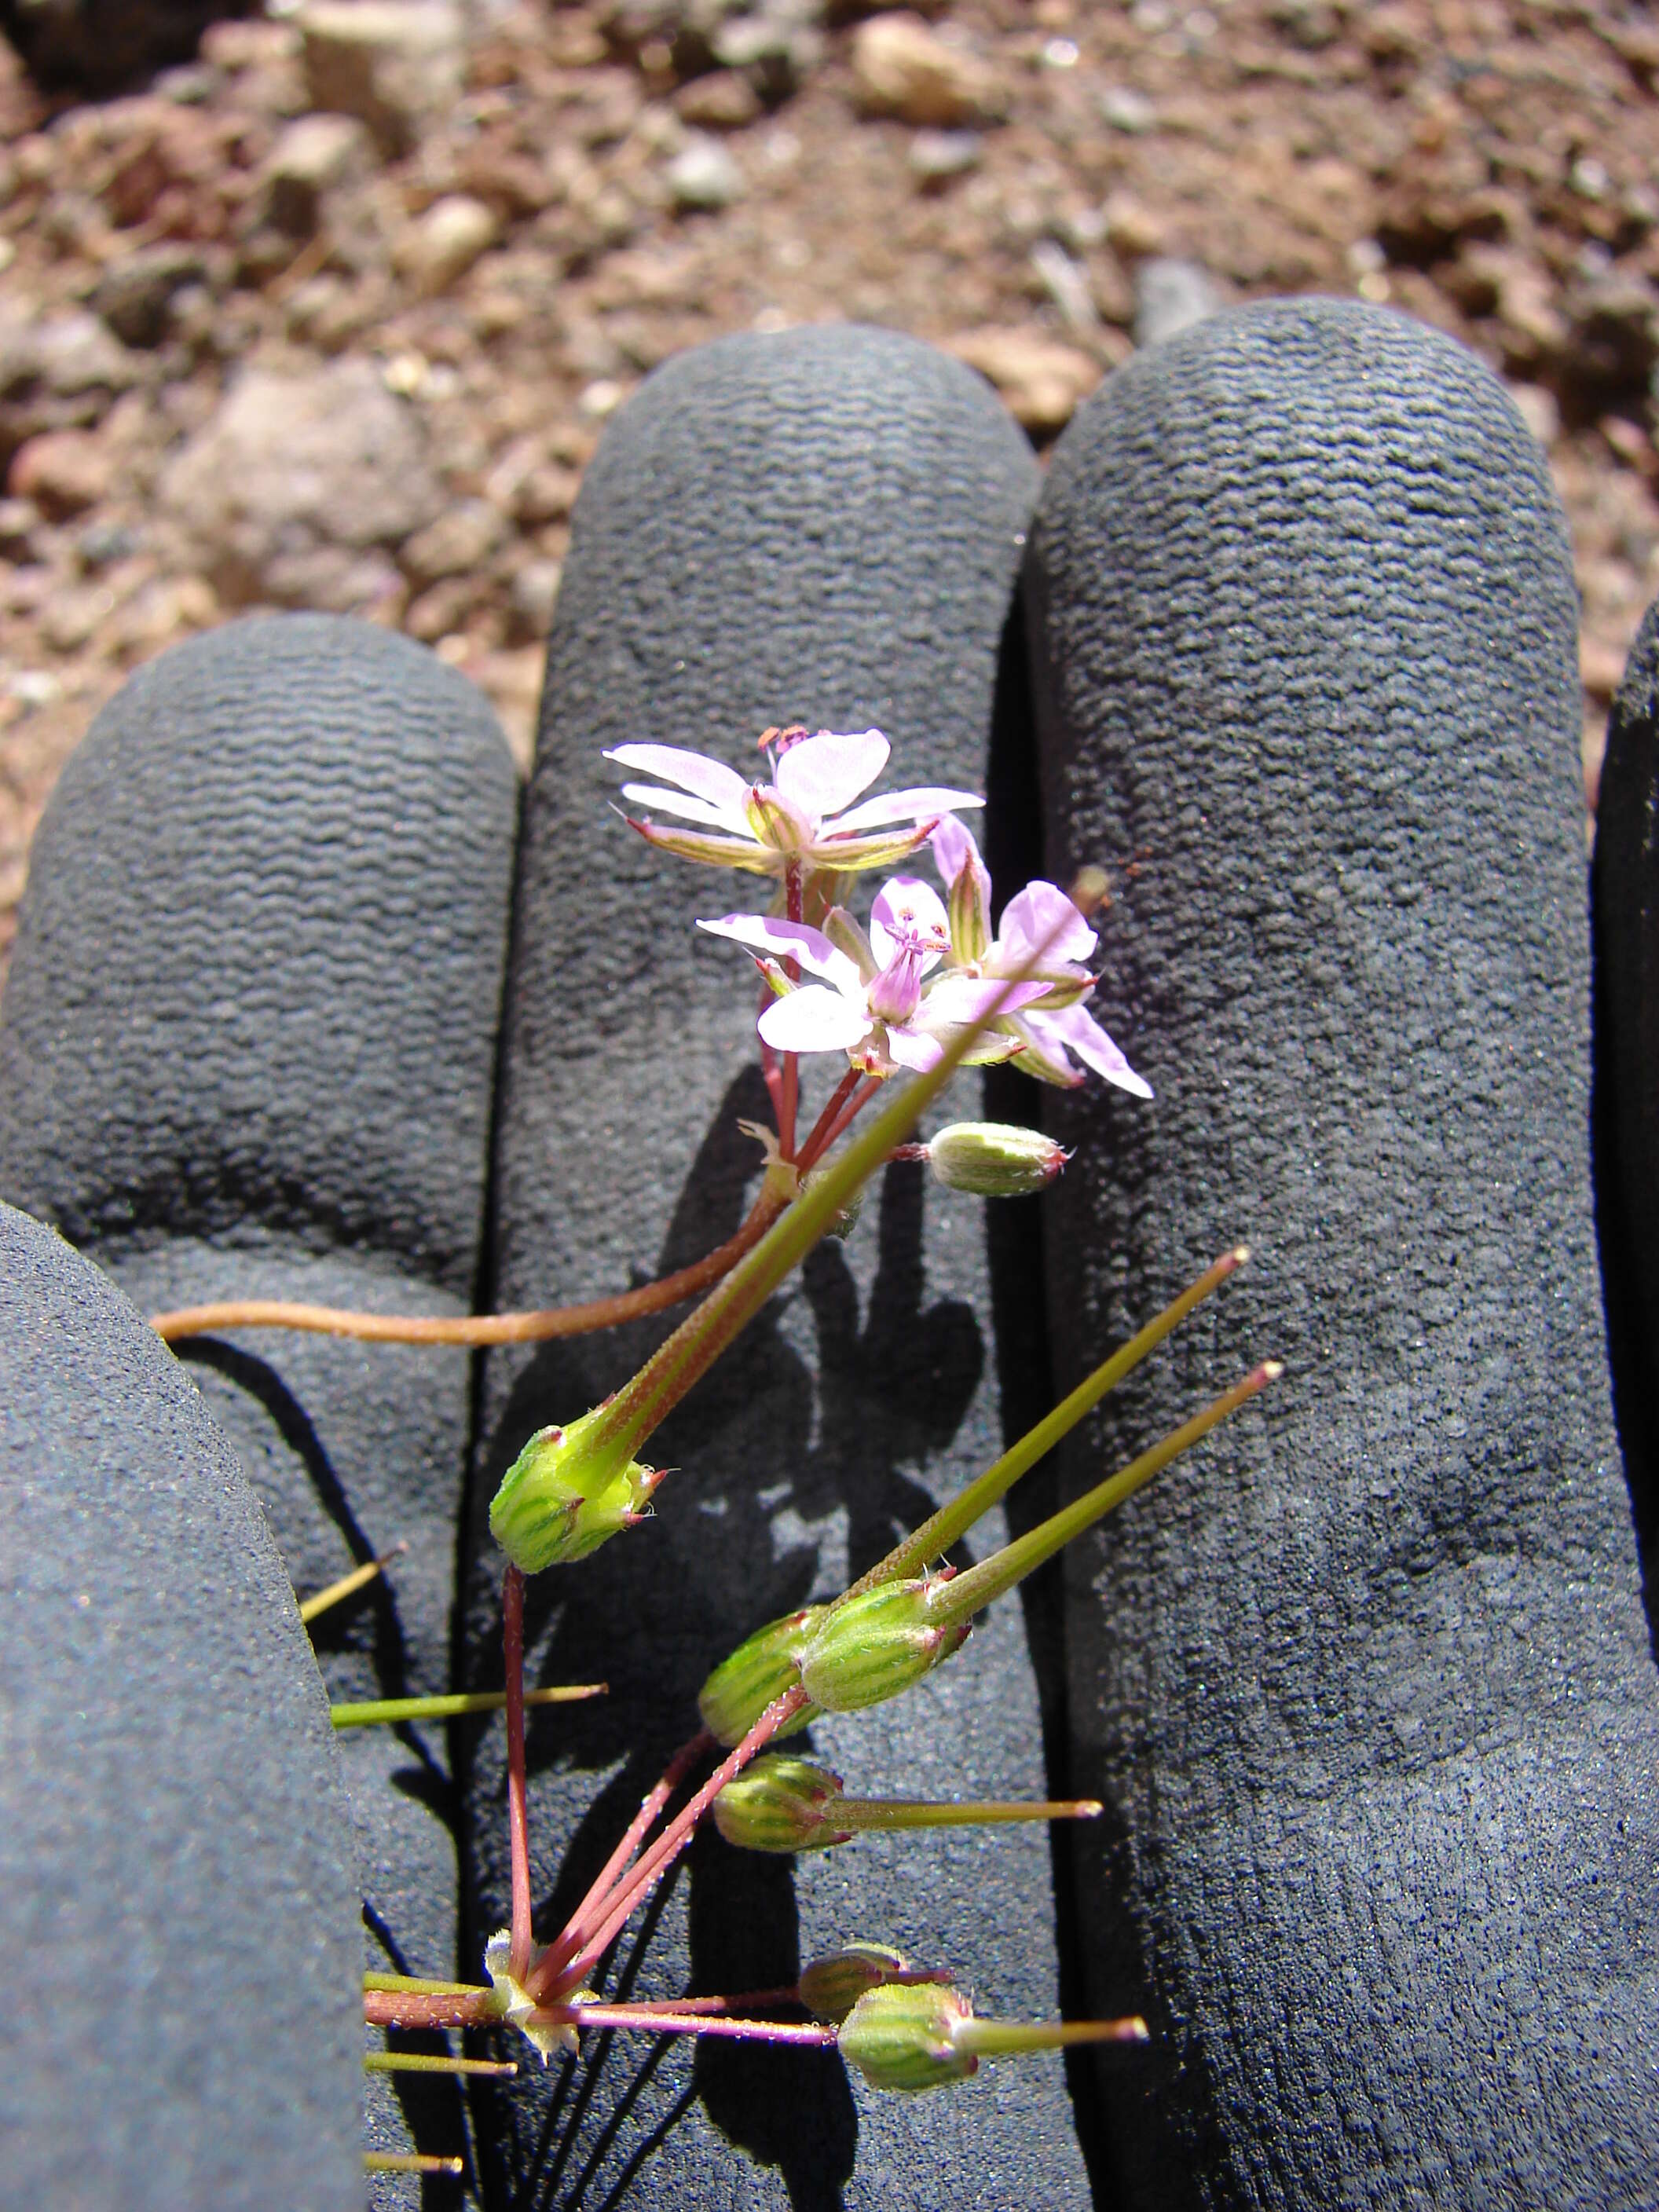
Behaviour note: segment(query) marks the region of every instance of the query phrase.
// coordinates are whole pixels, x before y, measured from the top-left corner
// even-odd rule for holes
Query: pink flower
[[[687,858],[781,877],[791,865],[842,873],[890,865],[917,848],[951,808],[982,806],[982,797],[948,788],[916,788],[853,802],[883,771],[891,750],[883,733],[873,729],[860,733],[771,732],[763,742],[773,755],[773,781],[752,784],[723,763],[684,749],[650,743],[628,744],[607,751],[606,758],[663,781],[660,784],[625,784],[623,798],[698,826],[686,830],[627,817],[648,842]]]
[[[826,931],[773,917],[738,915],[698,923],[702,929],[746,945],[778,996],[763,1011],[757,1024],[761,1036],[778,1052],[845,1052],[857,1067],[884,1076],[901,1066],[920,1073],[937,1064],[949,1035],[972,1024],[1009,988],[1004,982],[951,974],[925,982],[950,946],[948,916],[936,893],[919,878],[893,878],[876,897],[867,939],[842,908],[831,910]],[[991,1036],[969,1057],[1002,1058],[1020,1048]],[[823,981],[796,985],[785,975],[781,963],[789,959]],[[1034,981],[1013,988],[1012,1004],[1042,995],[1048,986]]]
[[[1031,1000],[999,1018],[994,1029],[1018,1041],[1009,1056],[1025,1072],[1052,1083],[1074,1088],[1085,1079],[1073,1059],[1137,1097],[1151,1098],[1152,1091],[1082,1002],[1094,988],[1094,979],[1081,963],[1094,954],[1097,936],[1057,885],[1036,879],[1010,901],[995,938],[990,930],[991,882],[973,837],[961,824],[948,817],[939,823],[931,836],[934,855],[950,896],[951,966],[963,975],[993,979],[1016,974],[1042,949],[1032,978],[1040,987]]]

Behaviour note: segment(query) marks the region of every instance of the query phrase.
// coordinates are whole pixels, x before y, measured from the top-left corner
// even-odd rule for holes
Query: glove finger
[[[1619,1428],[1632,1498],[1650,1621],[1659,1603],[1652,1568],[1659,1528],[1659,846],[1653,828],[1659,813],[1659,602],[1642,622],[1613,708],[1603,768],[1593,872],[1595,962],[1594,1138],[1598,1225]]]
[[[1050,860],[1136,857],[1115,915],[1111,992],[1158,1104],[1099,1145],[1100,1107],[1081,1097],[1062,1119],[1080,1154],[1057,1194],[1050,1310],[1068,1376],[1095,1341],[1241,1233],[1260,1249],[1253,1280],[1079,1441],[1073,1469],[1149,1440],[1262,1352],[1288,1363],[1276,1394],[1076,1553],[1066,1612],[1078,1782],[1110,1801],[1078,1895],[1097,2007],[1146,2010],[1162,2063],[1101,2080],[1110,2166],[1125,2203],[1644,2203],[1659,2165],[1659,2118],[1650,2092],[1659,1716],[1608,1395],[1587,1177],[1587,998],[1573,584],[1564,527],[1541,459],[1492,378],[1460,348],[1400,318],[1337,302],[1303,301],[1222,316],[1131,363],[1061,441],[1034,535],[1030,591]]]
[[[765,903],[764,887],[653,852],[611,811],[624,775],[600,750],[641,740],[707,751],[758,778],[760,731],[780,722],[886,731],[895,747],[884,786],[982,786],[1000,650],[1036,473],[1030,453],[984,386],[925,346],[874,331],[837,329],[720,342],[668,363],[610,428],[585,481],[550,646],[539,751],[528,803],[504,1065],[495,1240],[503,1304],[590,1297],[702,1256],[736,1228],[761,1157],[735,1118],[770,1119],[756,1061],[754,979],[736,948],[696,935],[692,920]],[[823,1249],[654,1438],[651,1457],[672,1467],[653,1523],[531,1583],[529,1637],[537,1680],[608,1680],[611,1696],[531,1727],[531,1828],[539,1933],[552,1933],[676,1745],[693,1732],[702,1679],[744,1633],[814,1595],[830,1595],[1000,1449],[983,1208],[923,1188],[915,1167],[890,1168],[852,1242]],[[629,2172],[628,2203],[814,2201],[850,2172],[895,2205],[1007,2205],[1011,2173],[1034,2204],[1087,2202],[1060,2067],[1007,2068],[993,2092],[910,2101],[850,2093],[837,2060],[769,2051],[646,2053],[638,2044],[499,2100],[503,2201],[535,2201],[588,2168],[599,2195]],[[853,1848],[788,1869],[706,1839],[643,1942],[624,1940],[618,1973],[653,1996],[786,1984],[812,1954],[873,1937],[971,1975],[988,2006],[1021,2017],[1053,2013],[1057,1972],[1047,1841],[1027,1829],[981,1852],[958,1837]],[[994,1607],[967,1652],[900,1705],[814,1727],[813,1742],[860,1791],[922,1796],[1044,1796],[1039,1700],[1018,1604]],[[537,1425],[569,1419],[618,1386],[671,1321],[489,1361],[468,1632],[481,1678],[496,1664],[500,1563],[481,1518],[496,1479]],[[508,1917],[501,1734],[483,1736],[468,1791],[475,1942]]]
[[[0,1668],[0,1947],[9,1983],[0,2034],[7,2198],[16,2204],[118,2204],[177,2212],[289,2203],[343,2209],[362,2202],[356,1898],[349,1817],[319,1684],[278,1555],[234,1453],[176,1364],[126,1300],[46,1227],[0,1205],[0,1550],[7,1562]]]
[[[321,617],[243,621],[163,655],[111,701],[66,769],[40,830],[0,1033],[0,1192],[58,1226],[149,1312],[229,1297],[275,1297],[401,1312],[468,1311],[477,1272],[517,799],[509,760],[483,698],[428,653],[367,625]],[[271,1332],[230,1333],[179,1348],[249,1473],[295,1584],[315,1589],[402,1540],[409,1548],[371,1592],[316,1625],[330,1695],[337,1700],[447,1689],[456,1539],[471,1416],[468,1355]],[[444,1729],[353,1730],[343,1737],[375,1966],[444,1976],[456,1970],[454,1808]],[[441,2083],[411,2087],[403,2097],[423,2148],[455,2149],[460,2100]],[[393,2147],[408,2139],[397,2099],[375,2085],[375,2126]]]

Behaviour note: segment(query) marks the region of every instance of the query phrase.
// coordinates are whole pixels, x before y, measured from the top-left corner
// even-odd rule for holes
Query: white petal
[[[981,808],[986,803],[981,795],[941,787],[918,787],[901,792],[878,795],[825,822],[823,834],[837,835],[895,823],[917,822],[942,815],[959,808]]]
[[[863,995],[862,980],[856,964],[814,927],[769,915],[733,915],[716,920],[699,920],[697,927],[708,933],[728,939],[779,959],[793,958],[806,969],[823,977],[861,1006]]]
[[[880,774],[891,750],[881,732],[872,729],[860,733],[842,734],[823,731],[793,744],[777,760],[774,780],[780,794],[815,820],[848,805]]]
[[[728,811],[703,799],[647,785],[628,783],[622,787],[622,797],[659,813],[664,813],[730,832],[735,825]]]
[[[902,1029],[890,1028],[887,1034],[887,1049],[889,1056],[894,1062],[916,1073],[927,1073],[943,1058],[944,1047],[933,1037]]]
[[[800,1053],[850,1050],[866,1036],[872,1025],[863,1008],[839,992],[817,984],[805,986],[771,1002],[761,1014],[757,1025],[761,1036],[777,1051]]]
[[[728,826],[746,830],[742,809],[750,787],[738,772],[725,764],[688,750],[648,743],[631,743],[607,750],[604,756],[626,768],[654,776],[703,799],[721,811],[721,820]]]
[[[870,929],[871,944],[881,967],[888,966],[899,952],[924,946],[933,956],[926,964],[932,967],[951,942],[948,912],[933,888],[920,878],[901,877],[889,879],[872,903]]]

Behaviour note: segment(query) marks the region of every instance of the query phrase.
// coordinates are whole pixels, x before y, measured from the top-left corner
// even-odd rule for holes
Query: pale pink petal
[[[981,979],[957,974],[946,974],[929,986],[919,1019],[932,1031],[963,1027],[988,1018],[997,1018],[1018,1010],[1042,994],[1047,986],[1035,978],[1015,985],[994,978]]]
[[[772,1001],[762,1012],[757,1025],[761,1036],[775,1051],[799,1053],[853,1050],[868,1034],[872,1024],[861,1005],[822,984],[805,986]]]
[[[948,912],[931,886],[920,878],[901,877],[890,879],[878,894],[872,904],[869,934],[878,963],[887,967],[901,951],[922,951],[930,956],[924,965],[931,968],[951,943]]]
[[[998,942],[1002,952],[999,965],[1012,968],[1039,953],[1044,964],[1084,960],[1092,954],[1098,939],[1065,893],[1049,882],[1033,881],[1011,900],[1003,915]]]
[[[863,982],[855,963],[812,927],[768,915],[733,915],[719,919],[698,921],[697,927],[709,934],[725,938],[779,959],[793,958],[811,972],[817,974],[861,1004]]]
[[[1045,1044],[1061,1043],[1097,1073],[1139,1097],[1149,1099],[1153,1096],[1151,1087],[1132,1068],[1114,1041],[1083,1006],[1078,1005],[1054,1014],[1026,1014],[1024,1022]]]
[[[648,743],[630,743],[605,751],[605,757],[627,768],[656,777],[705,800],[720,811],[726,825],[741,830],[744,826],[742,811],[750,786],[738,772],[723,763],[685,749]]]
[[[976,844],[970,832],[950,814],[939,821],[931,838],[936,865],[947,888],[953,884],[964,866],[975,864],[983,866]]]
[[[736,826],[729,812],[706,799],[648,785],[629,783],[622,787],[622,798],[650,808],[655,812],[665,813],[729,832]]]
[[[929,1072],[943,1058],[944,1048],[933,1036],[894,1027],[887,1032],[887,1050],[889,1057],[896,1064],[918,1073]]]
[[[774,778],[777,791],[789,802],[816,821],[847,805],[880,774],[890,753],[888,741],[879,731],[872,729],[860,733],[840,734],[824,731],[794,744],[778,758]]]
[[[878,794],[823,823],[824,835],[839,835],[895,823],[921,821],[946,814],[951,809],[983,807],[985,799],[974,793],[943,787],[919,787],[892,793]]]

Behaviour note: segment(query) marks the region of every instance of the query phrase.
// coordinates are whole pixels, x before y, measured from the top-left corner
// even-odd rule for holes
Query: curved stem
[[[234,1328],[280,1328],[372,1341],[477,1347],[541,1340],[592,1333],[657,1312],[695,1297],[715,1285],[758,1243],[787,1202],[778,1192],[763,1188],[738,1232],[700,1261],[627,1292],[577,1305],[488,1316],[395,1316],[281,1300],[231,1300],[167,1311],[151,1316],[151,1325],[167,1342]]]

